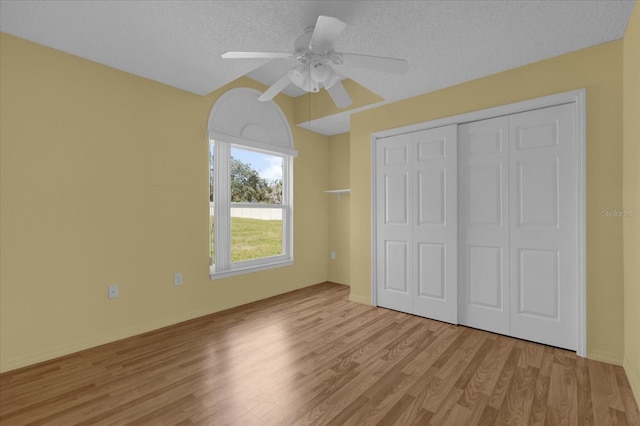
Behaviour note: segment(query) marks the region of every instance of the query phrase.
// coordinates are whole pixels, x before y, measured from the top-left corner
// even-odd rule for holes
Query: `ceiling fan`
[[[295,40],[294,47],[294,53],[286,52],[226,52],[221,54],[221,58],[238,59],[283,59],[296,58],[299,63],[268,88],[258,99],[263,102],[271,100],[291,83],[307,92],[318,92],[321,87],[325,88],[337,107],[343,108],[352,104],[351,98],[341,81],[343,75],[337,72],[331,65],[343,65],[366,68],[379,71],[403,74],[408,68],[408,62],[403,59],[337,52],[334,49],[334,43],[347,25],[335,17],[319,16],[315,25],[305,29],[304,33]]]

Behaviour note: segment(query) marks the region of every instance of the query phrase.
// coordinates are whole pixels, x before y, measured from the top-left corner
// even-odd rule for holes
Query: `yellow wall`
[[[587,277],[588,357],[621,365],[623,356],[623,308],[622,219],[602,216],[602,210],[622,207],[622,41],[616,41],[546,60],[434,92],[354,114],[351,118],[350,146],[351,224],[351,300],[370,304],[371,292],[371,166],[370,137],[373,132],[422,122],[581,88],[587,88]]]
[[[294,162],[294,266],[213,281],[209,280],[208,253],[208,142],[205,136],[209,111],[219,95],[232,86],[265,87],[245,78],[203,98],[4,34],[0,34],[0,140],[1,168],[0,371],[5,371],[326,280],[328,273],[328,198],[322,193],[329,185],[327,137],[293,126],[294,101],[282,95],[276,99],[290,122],[299,156]],[[107,285],[119,284],[120,298],[107,301]],[[183,272],[184,286],[173,287],[173,273]]]
[[[624,286],[625,338],[624,367],[633,389],[636,399],[640,402],[640,4],[636,4],[626,31],[623,43],[624,47],[623,56],[623,137],[624,141],[623,152],[623,183],[624,209],[631,213],[623,218],[624,240]]]
[[[329,271],[328,280],[334,282],[348,285],[350,281],[349,273],[350,269],[350,243],[349,239],[350,221],[349,213],[350,209],[350,195],[342,194],[339,202],[336,195],[329,194],[329,250],[335,251],[337,259],[329,260]],[[349,189],[349,165],[350,161],[349,148],[349,132],[329,137],[329,189]]]

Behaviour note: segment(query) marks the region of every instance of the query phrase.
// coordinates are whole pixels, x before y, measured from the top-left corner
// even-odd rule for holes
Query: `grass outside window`
[[[265,220],[231,217],[231,258],[232,262],[282,255],[282,220]],[[214,227],[214,217],[210,215],[210,242],[211,258],[215,260]]]

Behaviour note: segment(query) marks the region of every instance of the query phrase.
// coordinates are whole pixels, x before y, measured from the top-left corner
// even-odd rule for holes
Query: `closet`
[[[575,103],[570,103],[508,115],[378,138],[375,144],[375,265],[377,305],[456,324],[460,324],[573,350],[577,348],[578,225],[579,221],[577,149]]]

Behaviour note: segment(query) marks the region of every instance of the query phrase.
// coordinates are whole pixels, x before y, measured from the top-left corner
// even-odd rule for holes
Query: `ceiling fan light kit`
[[[403,74],[408,68],[408,62],[403,59],[335,52],[334,47],[335,42],[346,26],[345,23],[336,18],[325,16],[319,16],[315,26],[307,27],[302,35],[296,38],[294,45],[295,53],[275,52],[225,52],[220,57],[231,59],[253,59],[257,58],[272,59],[279,59],[296,58],[299,63],[274,83],[259,97],[259,101],[267,101],[271,100],[291,83],[303,90],[312,93],[319,92],[321,86],[325,88],[337,107],[344,108],[352,104],[352,99],[341,81],[343,76],[330,65],[343,65],[366,68],[384,72]]]

